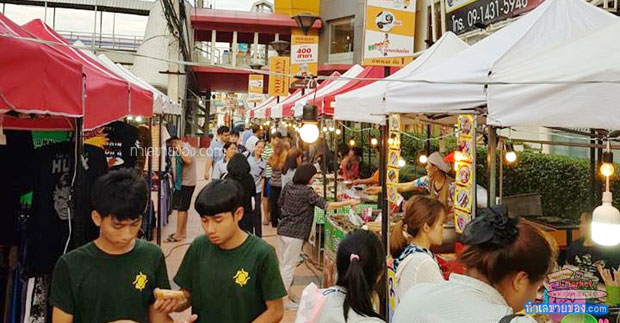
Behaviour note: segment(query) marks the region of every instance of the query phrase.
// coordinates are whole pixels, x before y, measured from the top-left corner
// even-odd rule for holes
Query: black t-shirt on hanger
[[[139,155],[138,129],[135,127],[124,122],[117,121],[87,133],[84,136],[95,145],[102,147],[104,149],[109,169],[113,170],[123,168],[134,168],[136,164],[136,160]],[[102,138],[99,140],[94,138]]]

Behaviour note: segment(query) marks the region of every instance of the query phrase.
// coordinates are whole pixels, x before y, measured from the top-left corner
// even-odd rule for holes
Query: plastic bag
[[[295,323],[317,323],[323,308],[327,301],[327,298],[323,294],[322,290],[317,287],[314,283],[310,283],[303,291],[301,297],[299,306],[297,312]]]
[[[359,217],[353,208],[352,207],[349,211],[348,216],[348,220],[353,224],[358,227],[364,225],[364,221]]]

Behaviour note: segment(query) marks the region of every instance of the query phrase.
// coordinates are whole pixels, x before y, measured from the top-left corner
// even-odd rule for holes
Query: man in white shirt
[[[263,134],[263,130],[257,125],[254,125],[252,129],[253,133],[253,135],[249,138],[248,139],[245,146],[246,150],[252,153],[254,152],[256,144],[259,140],[260,136],[261,138]]]
[[[222,126],[217,129],[217,135],[211,143],[208,152],[208,156],[205,167],[204,178],[207,180],[211,179],[211,172],[213,167],[219,160],[223,159],[224,155],[223,148],[224,144],[230,140],[230,128],[226,126]]]

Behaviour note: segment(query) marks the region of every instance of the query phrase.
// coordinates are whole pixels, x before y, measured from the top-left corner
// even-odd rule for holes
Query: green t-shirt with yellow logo
[[[277,258],[274,250],[262,240],[253,235],[249,235],[242,245],[232,250],[223,250],[211,243],[205,235],[201,235],[193,241],[185,256],[174,280],[180,287],[191,293],[192,312],[198,315],[198,322],[239,323],[251,322],[263,313],[266,309],[266,301],[279,299],[287,295],[280,275]]]
[[[75,323],[85,322],[90,323],[109,322],[124,319],[140,322],[148,322],[148,308],[154,301],[153,291],[156,287],[170,289],[166,267],[165,258],[160,248],[151,243],[137,239],[133,250],[123,255],[111,255],[104,252],[91,242],[68,253],[58,260],[53,273],[50,303],[65,312],[73,315]]]

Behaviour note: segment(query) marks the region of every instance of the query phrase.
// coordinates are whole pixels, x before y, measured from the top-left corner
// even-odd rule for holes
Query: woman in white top
[[[212,176],[211,180],[218,179],[223,179],[227,173],[227,165],[230,160],[235,153],[237,153],[237,145],[232,142],[228,142],[223,146],[224,154],[224,158],[216,163],[214,167],[212,172]]]
[[[394,268],[396,272],[396,292],[397,298],[404,296],[407,290],[418,283],[438,283],[444,281],[440,268],[434,255],[430,250],[431,246],[442,245],[443,225],[446,214],[446,209],[439,201],[425,196],[417,195],[408,200],[405,206],[405,217],[394,226],[390,240],[390,252],[394,260]]]
[[[522,310],[528,301],[535,301],[538,290],[546,276],[553,267],[556,252],[543,232],[531,224],[507,217],[504,211],[499,208],[485,210],[465,228],[462,238],[464,243],[468,245],[467,249],[458,257],[467,270],[465,275],[451,274],[449,281],[437,284],[419,284],[411,288],[402,299],[394,315],[393,323],[449,322],[454,323],[489,323],[508,322],[515,323],[536,322],[533,318],[526,316],[516,316],[512,314]]]
[[[372,304],[372,298],[376,285],[385,269],[385,253],[382,244],[376,234],[363,230],[355,230],[344,238],[339,245],[336,257],[336,264],[338,276],[336,286],[322,290],[318,296],[305,292],[311,288],[304,290],[297,316],[297,322],[302,318],[319,323],[375,323],[384,322],[379,314],[374,311]]]

